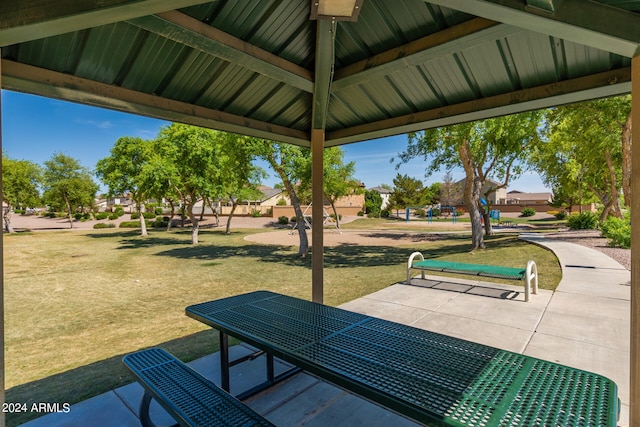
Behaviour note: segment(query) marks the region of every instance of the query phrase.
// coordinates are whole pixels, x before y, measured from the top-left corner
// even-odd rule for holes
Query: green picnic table
[[[229,364],[226,335],[232,336],[328,381],[425,425],[470,426],[546,426],[615,426],[619,412],[616,383],[598,374],[369,316],[266,291],[259,291],[193,305],[186,308],[187,315],[220,331],[222,345],[221,370],[228,377]]]

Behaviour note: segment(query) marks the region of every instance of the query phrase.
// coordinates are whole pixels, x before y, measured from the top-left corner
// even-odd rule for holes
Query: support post
[[[324,217],[323,166],[324,141],[325,137],[324,129],[313,129],[311,137],[312,163],[312,301],[319,303],[323,303],[323,280],[324,258],[324,237],[323,223]]]
[[[629,426],[640,426],[640,240],[638,233],[640,229],[640,183],[640,137],[636,138],[636,135],[640,135],[640,54],[632,59],[632,126],[636,126],[636,133],[632,135],[632,148],[634,141],[636,146],[632,150],[631,158],[632,170],[632,194],[636,195],[632,198],[631,213],[631,226],[632,230],[631,247],[631,275],[630,352],[630,403]]]
[[[5,348],[4,295],[4,280],[3,263],[0,263],[0,384],[1,388],[0,397],[0,405],[4,406],[6,396],[5,389]],[[2,101],[1,97],[2,77],[1,60],[0,63],[0,152],[3,148],[2,141],[2,124],[1,120],[2,114]],[[0,159],[0,195],[0,199],[3,199],[2,188],[2,162]],[[0,414],[0,427],[4,427],[6,424],[5,413],[3,410]],[[0,239],[0,259],[4,259],[3,252],[3,241]],[[4,223],[0,226],[4,227]]]

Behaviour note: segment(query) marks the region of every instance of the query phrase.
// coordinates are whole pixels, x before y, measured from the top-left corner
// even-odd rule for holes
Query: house
[[[524,192],[516,190],[512,190],[507,193],[506,204],[531,205],[542,205],[546,206],[553,201],[553,193],[549,192],[531,193]]]

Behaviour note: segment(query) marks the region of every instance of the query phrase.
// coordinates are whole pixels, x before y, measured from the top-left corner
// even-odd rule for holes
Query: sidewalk
[[[344,304],[343,308],[430,330],[598,373],[610,378],[617,383],[623,407],[619,425],[628,426],[629,394],[629,360],[630,272],[610,258],[595,250],[570,243],[548,239],[533,234],[520,237],[548,248],[557,255],[563,272],[563,279],[555,292],[542,290],[525,304],[523,294],[511,286],[465,280],[428,276],[427,280],[414,286],[398,283],[377,292]],[[301,373],[247,400],[247,404],[276,424],[284,426],[313,425],[385,426],[389,425],[412,426],[416,424],[307,374]],[[24,427],[87,426],[138,426],[137,409],[142,393],[141,387],[134,383],[74,405],[69,413],[54,413],[26,423]],[[261,381],[264,375],[263,362],[258,359],[233,371],[233,394],[250,387],[251,383]],[[193,367],[219,384],[218,353],[190,363]],[[232,348],[238,354],[250,351],[245,345]],[[170,419],[156,420],[161,425],[170,424]]]

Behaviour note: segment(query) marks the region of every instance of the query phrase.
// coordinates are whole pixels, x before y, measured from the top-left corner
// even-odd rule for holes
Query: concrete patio
[[[628,426],[629,394],[629,360],[630,272],[610,258],[597,251],[570,243],[548,239],[534,235],[522,235],[521,238],[549,248],[557,255],[563,272],[562,281],[555,292],[542,290],[526,304],[520,288],[492,283],[428,276],[425,280],[413,279],[411,285],[397,283],[377,292],[344,304],[342,308],[544,359],[601,374],[614,380],[618,384],[622,408],[619,425]],[[408,426],[414,423],[305,373],[301,373],[247,400],[247,404],[277,425],[288,426],[364,425],[371,426]],[[142,395],[142,387],[134,383],[72,406],[70,412],[50,414],[22,425],[26,427],[79,426],[138,426],[138,403]],[[264,379],[264,361],[259,358],[232,369],[232,393],[239,393]],[[194,368],[219,384],[218,353],[190,363]],[[172,421],[156,407],[153,418],[161,425],[169,425]],[[243,344],[232,348],[232,356],[248,353],[252,350]]]

